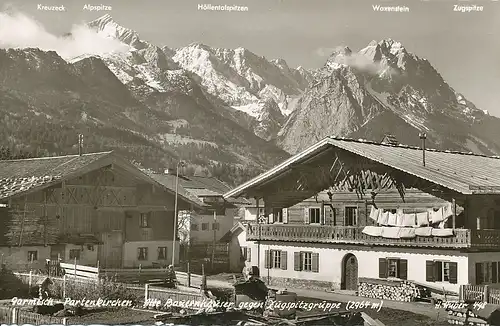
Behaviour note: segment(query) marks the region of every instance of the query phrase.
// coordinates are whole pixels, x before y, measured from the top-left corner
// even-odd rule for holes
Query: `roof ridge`
[[[44,160],[53,159],[66,158],[75,157],[96,155],[103,154],[109,154],[113,152],[114,151],[104,151],[102,152],[85,153],[81,155],[77,154],[65,155],[57,156],[41,157],[37,157],[20,159],[4,160],[0,160],[0,164],[2,162],[15,162],[19,161],[40,160]]]
[[[396,147],[417,150],[422,150],[422,147],[408,145],[406,144],[396,144],[382,143],[374,141],[363,139],[356,139],[344,137],[329,136],[326,138],[330,139],[342,141],[370,144],[381,146],[392,147]],[[442,150],[430,148],[426,148],[426,151],[434,152],[449,153],[453,154],[473,156],[489,158],[500,159],[500,155],[489,155],[481,154],[470,152],[466,152],[450,150]]]

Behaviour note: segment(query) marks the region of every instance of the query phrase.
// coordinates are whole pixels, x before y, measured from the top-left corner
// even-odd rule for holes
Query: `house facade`
[[[460,284],[499,284],[500,253],[500,169],[500,158],[446,151],[429,150],[394,144],[385,144],[345,139],[327,138],[266,172],[225,194],[225,197],[247,196],[255,199],[260,210],[259,202],[263,202],[264,218],[258,223],[249,223],[246,232],[247,258],[250,264],[259,267],[261,275],[272,283],[286,286],[301,285],[324,288],[357,290],[360,281],[407,280],[430,287],[458,293]]]
[[[174,191],[158,183],[131,164],[112,152],[6,161],[0,161],[0,221],[1,225],[0,248],[3,263],[14,269],[44,269],[45,259],[58,259],[83,265],[116,268],[161,265],[170,265],[173,246],[179,247],[178,241],[174,241]],[[194,198],[180,196],[179,205],[180,209],[189,209],[202,204]]]

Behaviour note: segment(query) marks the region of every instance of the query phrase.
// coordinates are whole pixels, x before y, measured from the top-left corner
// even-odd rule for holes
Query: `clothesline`
[[[440,228],[444,228],[445,223],[449,217],[453,216],[453,209],[451,203],[449,203],[444,206],[437,209],[437,210],[430,208],[417,213],[404,213],[402,208],[398,208],[395,213],[379,208],[371,207],[370,218],[371,219],[381,226],[406,227],[415,227],[430,226],[435,224],[439,224]]]

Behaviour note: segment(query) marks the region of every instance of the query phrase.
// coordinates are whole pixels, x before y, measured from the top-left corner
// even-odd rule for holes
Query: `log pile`
[[[393,284],[384,284],[365,282],[360,282],[358,288],[358,294],[359,296],[383,300],[389,300],[407,302],[412,302],[418,299],[430,297],[428,291],[423,287],[407,281],[404,281]]]
[[[455,325],[480,326],[490,326],[499,325],[500,321],[500,306],[490,304],[486,304],[484,308],[481,306],[475,307],[475,304],[470,304],[469,306],[461,307],[453,307],[455,306],[447,307],[446,309],[448,313],[448,323]]]

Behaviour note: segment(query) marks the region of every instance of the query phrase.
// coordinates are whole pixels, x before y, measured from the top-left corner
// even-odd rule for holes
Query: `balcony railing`
[[[432,237],[416,236],[410,239],[391,239],[367,235],[362,232],[365,227],[335,226],[292,225],[280,224],[260,224],[260,232],[258,224],[250,224],[247,228],[247,240],[256,241],[256,240],[302,242],[325,243],[376,245],[410,246],[425,247],[491,249],[500,248],[500,230],[483,230],[455,229],[453,236],[445,237]]]

